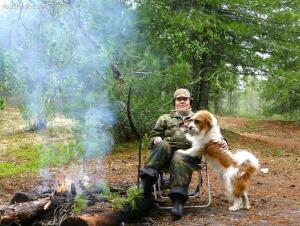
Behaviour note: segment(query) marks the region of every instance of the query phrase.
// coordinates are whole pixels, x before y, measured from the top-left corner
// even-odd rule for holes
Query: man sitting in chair
[[[169,196],[173,202],[173,206],[171,212],[175,219],[181,218],[183,215],[183,207],[188,198],[188,189],[192,174],[196,164],[200,162],[199,158],[181,154],[175,151],[179,149],[187,149],[191,147],[191,144],[187,140],[185,135],[188,130],[189,119],[195,114],[191,111],[191,103],[192,99],[190,93],[187,89],[177,89],[174,94],[173,98],[175,109],[169,114],[162,115],[157,121],[155,126],[151,132],[150,137],[150,147],[151,151],[146,160],[145,165],[140,174],[141,179],[144,190],[144,199],[153,200],[152,189],[152,185],[157,181],[159,172],[160,172],[164,169],[168,169],[170,173],[170,183],[171,188]],[[228,148],[227,144],[224,140],[221,145],[224,150]]]

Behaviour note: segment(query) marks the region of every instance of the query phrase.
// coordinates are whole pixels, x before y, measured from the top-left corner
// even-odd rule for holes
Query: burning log
[[[46,207],[50,205],[51,201],[50,197],[46,197],[38,200],[32,201],[23,202],[9,205],[0,205],[0,224],[11,223],[9,222],[20,221],[24,221],[32,219],[36,217],[42,213],[46,211]]]
[[[122,221],[128,223],[136,220],[147,215],[152,208],[155,203],[143,200],[142,200],[138,203],[138,207],[136,209],[132,209],[132,207],[128,205],[123,206],[122,210],[107,209],[100,211],[92,211],[93,214],[83,214],[75,216],[71,216],[67,218],[61,222],[60,226],[115,226],[122,225]]]
[[[13,222],[17,222],[23,224],[23,222],[29,225],[33,223],[39,223],[39,225],[47,225],[50,221],[52,225],[57,225],[66,226],[70,225],[89,226],[106,225],[110,226],[115,225],[119,225],[123,222],[129,222],[133,220],[138,219],[147,213],[151,208],[147,202],[140,200],[137,204],[137,208],[133,209],[130,204],[124,204],[121,210],[112,209],[111,201],[106,200],[105,196],[99,198],[99,194],[104,192],[103,188],[99,187],[91,190],[83,189],[82,197],[84,197],[87,207],[84,207],[78,215],[74,215],[75,211],[74,210],[80,202],[76,202],[76,189],[74,183],[71,187],[70,191],[62,189],[64,187],[60,185],[58,190],[51,190],[41,193],[32,192],[28,193],[20,192],[15,194],[9,205],[0,205],[0,225],[5,224],[9,224]],[[115,187],[111,187],[111,191],[116,191],[125,195],[126,189]]]
[[[32,201],[43,198],[48,197],[49,197],[50,193],[53,193],[53,190],[50,190],[43,193],[39,194],[35,192],[19,192],[15,193],[14,197],[11,199],[10,204],[13,204],[25,202]]]
[[[60,226],[110,226],[117,226],[121,224],[123,220],[123,216],[119,213],[112,211],[107,210],[101,213],[89,214],[82,214],[84,215],[70,217],[66,219],[62,222]]]
[[[47,192],[40,194],[33,192],[29,193],[21,192],[16,193],[12,199],[9,205],[0,205],[0,225],[9,223],[14,222],[19,222],[28,221],[39,218],[41,216],[56,209],[59,206],[66,203],[74,197],[72,193],[67,191],[63,192],[59,192],[51,190],[47,191]]]

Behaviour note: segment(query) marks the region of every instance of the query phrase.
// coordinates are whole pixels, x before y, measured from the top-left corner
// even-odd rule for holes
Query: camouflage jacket
[[[160,117],[157,121],[155,126],[152,130],[150,136],[150,141],[149,148],[152,149],[153,145],[153,141],[156,137],[160,137],[164,140],[168,142],[170,145],[172,150],[183,149],[187,149],[191,147],[191,143],[187,140],[185,135],[187,131],[188,127],[188,122],[190,118],[194,114],[192,111],[190,116],[186,117],[184,119],[178,115],[177,115],[175,111],[174,111],[169,114],[165,114]]]

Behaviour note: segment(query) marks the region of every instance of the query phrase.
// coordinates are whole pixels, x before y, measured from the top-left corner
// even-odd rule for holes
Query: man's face
[[[187,97],[179,97],[175,99],[175,109],[178,110],[186,110],[190,109],[190,99]]]

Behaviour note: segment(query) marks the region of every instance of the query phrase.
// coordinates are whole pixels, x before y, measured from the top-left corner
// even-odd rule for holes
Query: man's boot
[[[153,194],[152,196],[152,191],[153,185],[156,181],[158,176],[157,171],[151,168],[143,168],[145,169],[141,169],[140,176],[144,192],[143,196],[145,197],[140,201],[142,202],[141,206],[143,206],[143,210],[144,214],[148,212],[154,207],[155,201]]]
[[[183,196],[178,194],[179,195],[176,195],[172,198],[173,202],[173,206],[171,211],[172,215],[173,216],[175,220],[180,219],[183,215],[183,210],[185,202],[185,200]]]
[[[143,168],[145,169],[141,169],[140,176],[144,191],[144,198],[147,199],[152,199],[153,201],[152,189],[153,185],[156,181],[158,177],[158,175],[157,171],[151,168]]]
[[[144,194],[143,194],[145,199],[148,199],[153,200],[152,189],[153,185],[155,181],[153,177],[146,175],[144,175],[141,179],[142,184],[144,192]]]

